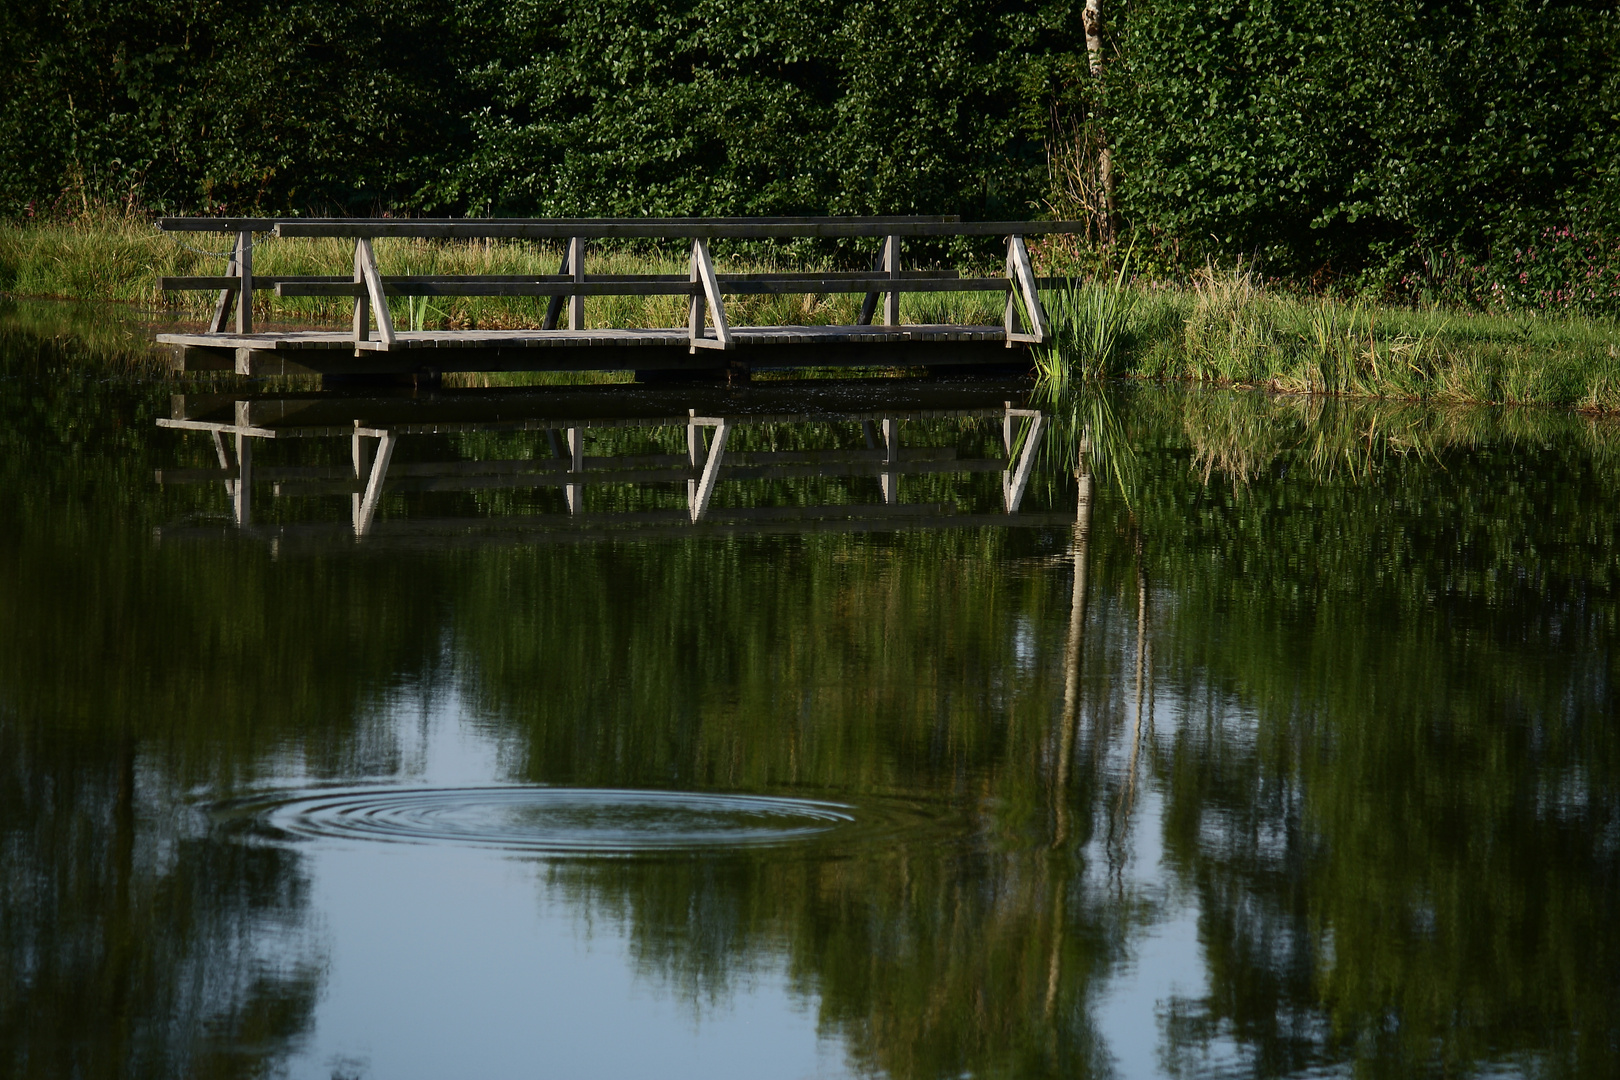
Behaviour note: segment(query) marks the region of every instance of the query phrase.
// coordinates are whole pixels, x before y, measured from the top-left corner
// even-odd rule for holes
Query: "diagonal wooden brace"
[[[694,353],[700,348],[732,350],[735,344],[730,330],[716,273],[705,241],[700,238],[694,240],[691,259],[690,281],[702,284],[702,295],[693,295],[689,309],[689,350]],[[716,334],[714,338],[705,336],[705,303],[714,320]]]
[[[1008,347],[1019,343],[1040,344],[1047,340],[1049,333],[1049,323],[1040,301],[1034,273],[1025,244],[1020,236],[1009,237],[1006,264],[1006,272],[1011,286],[1004,311],[1004,325]],[[1019,301],[1031,324],[1028,331],[1024,330]]]
[[[369,331],[368,306],[375,318],[379,338],[385,350],[391,347],[397,339],[371,243],[366,237],[356,240],[355,259],[355,282],[365,285],[365,294],[356,301],[354,320],[354,335],[356,342],[368,340]]]

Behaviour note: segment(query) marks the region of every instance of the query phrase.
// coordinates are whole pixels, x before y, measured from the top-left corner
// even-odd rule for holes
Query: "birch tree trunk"
[[[1098,172],[1105,205],[1100,235],[1105,244],[1113,244],[1116,208],[1115,189],[1110,147],[1105,133],[1099,132]],[[1083,18],[1090,72],[1095,86],[1101,90],[1103,71],[1103,22],[1101,0],[1086,0]]]

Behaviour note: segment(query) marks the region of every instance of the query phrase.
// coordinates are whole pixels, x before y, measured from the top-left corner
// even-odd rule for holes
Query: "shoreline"
[[[1557,312],[1479,312],[1307,295],[1265,285],[1243,269],[1209,269],[1184,284],[1077,278],[1073,286],[1042,291],[1054,327],[1054,343],[1034,349],[1034,366],[1051,391],[1099,377],[1167,381],[1303,396],[1451,404],[1537,405],[1596,415],[1620,413],[1620,322]],[[113,305],[152,323],[202,322],[213,301],[205,294],[159,294],[157,276],[218,273],[217,260],[136,218],[106,218],[59,224],[0,224],[0,298],[14,304]],[[561,251],[534,243],[458,244],[395,241],[378,243],[378,258],[387,273],[552,273]],[[397,322],[424,328],[529,328],[538,326],[544,306],[532,299],[465,297],[415,305],[398,301]],[[821,325],[854,321],[859,296],[738,297],[732,320],[738,324]],[[999,294],[903,294],[902,322],[1000,323]],[[329,274],[347,258],[341,241],[280,239],[264,242],[255,262],[264,274]],[[587,325],[630,327],[682,325],[679,298],[605,297],[587,304]],[[264,292],[254,309],[266,323],[337,325],[348,320],[347,306],[335,298],[280,298]],[[593,251],[592,273],[676,272],[678,259],[657,251]],[[732,258],[731,269],[813,269]],[[1061,278],[1076,268],[1045,264],[1037,272]]]

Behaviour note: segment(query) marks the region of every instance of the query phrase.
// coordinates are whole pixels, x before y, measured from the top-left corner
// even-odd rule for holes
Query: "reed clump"
[[[1125,281],[1122,276],[1073,283],[1053,291],[1050,305],[1056,344],[1037,361],[1044,386],[1056,388],[1071,379],[1116,376],[1185,380],[1208,384],[1259,387],[1281,393],[1406,399],[1445,403],[1550,404],[1602,412],[1620,411],[1620,327],[1613,320],[1546,311],[1518,315],[1384,305],[1363,299],[1297,295],[1265,286],[1249,266],[1204,267],[1184,289]]]

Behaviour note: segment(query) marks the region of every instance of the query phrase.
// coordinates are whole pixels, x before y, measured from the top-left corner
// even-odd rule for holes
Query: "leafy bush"
[[[1620,201],[1620,22],[1613,5],[1582,0],[1398,0],[1370,9],[1328,0],[1134,0],[1114,23],[1122,47],[1107,92],[1125,211],[1195,266],[1210,256],[1258,258],[1266,273],[1383,290],[1410,271],[1422,250],[1441,249],[1490,266],[1495,274],[1548,228],[1611,225]]]

